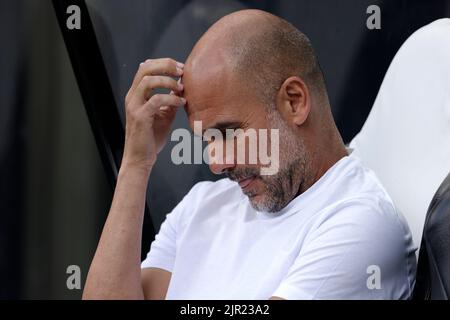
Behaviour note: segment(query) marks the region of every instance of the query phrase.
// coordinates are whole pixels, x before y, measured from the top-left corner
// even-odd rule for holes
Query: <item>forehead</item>
[[[223,55],[203,55],[199,54],[193,58],[189,58],[185,66],[182,81],[184,88],[184,97],[188,100],[185,108],[191,127],[194,121],[203,121],[205,126],[218,120],[228,120],[227,117],[238,118],[244,114],[242,106],[246,100],[237,82],[238,80],[233,75],[231,65]]]
[[[197,65],[193,67],[186,65],[182,82],[184,86],[184,96],[187,100],[186,111],[189,117],[213,105],[219,107],[226,100],[232,100],[234,95],[231,89],[233,80],[227,71],[225,66],[221,65],[206,66],[203,68]]]

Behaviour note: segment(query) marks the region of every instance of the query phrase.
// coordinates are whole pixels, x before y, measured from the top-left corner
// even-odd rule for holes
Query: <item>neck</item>
[[[323,161],[317,167],[316,172],[314,176],[314,183],[322,177],[332,166],[336,164],[339,160],[348,155],[348,153],[344,145],[338,149],[336,149],[334,153],[329,155],[327,158],[323,158]]]
[[[304,178],[302,182],[296,195],[296,197],[308,189],[314,184],[335,164],[344,157],[348,155],[348,153],[339,134],[339,138],[331,140],[329,143],[325,144],[323,148],[314,148],[310,155],[305,166],[304,171],[302,174]]]

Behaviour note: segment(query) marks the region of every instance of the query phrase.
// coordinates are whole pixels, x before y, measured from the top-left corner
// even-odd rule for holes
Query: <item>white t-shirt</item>
[[[164,269],[172,273],[166,299],[267,299],[273,296],[289,299],[405,299],[410,297],[415,282],[416,260],[414,247],[409,229],[403,218],[395,209],[391,200],[372,171],[362,166],[358,158],[350,155],[341,159],[331,168],[309,189],[294,199],[278,213],[268,213],[255,211],[237,183],[226,178],[215,182],[201,182],[195,185],[184,198],[167,217],[155,239],[146,258],[142,263],[142,268],[153,267]]]

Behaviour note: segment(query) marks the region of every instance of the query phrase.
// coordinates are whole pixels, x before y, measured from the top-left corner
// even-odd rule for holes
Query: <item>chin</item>
[[[267,204],[266,205],[266,200],[264,196],[264,195],[259,194],[255,194],[253,195],[247,195],[252,206],[255,210],[260,211],[270,212],[270,211]]]

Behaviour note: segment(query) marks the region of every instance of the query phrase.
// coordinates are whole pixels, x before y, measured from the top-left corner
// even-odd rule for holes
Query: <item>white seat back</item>
[[[440,19],[420,29],[410,36],[397,53],[386,74],[371,111],[362,129],[350,143],[354,153],[361,158],[364,163],[376,173],[398,208],[402,212],[409,224],[415,245],[420,246],[423,227],[427,209],[434,194],[443,180],[450,171],[450,19]]]

